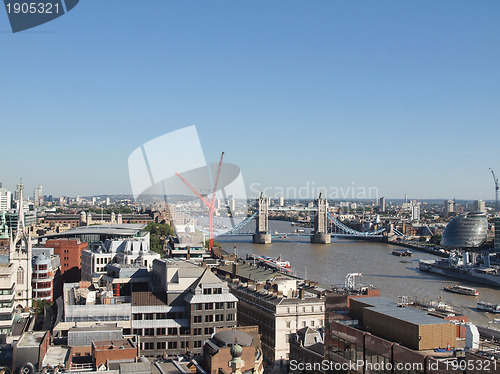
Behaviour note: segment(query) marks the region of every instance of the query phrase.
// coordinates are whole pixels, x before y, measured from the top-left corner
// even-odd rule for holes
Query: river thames
[[[392,250],[404,248],[384,243],[335,238],[331,244],[311,244],[308,238],[294,236],[286,238],[273,238],[273,243],[266,245],[252,244],[250,235],[243,237],[226,237],[218,238],[226,252],[233,253],[236,245],[239,257],[245,258],[247,254],[254,254],[276,258],[281,255],[283,259],[290,262],[293,270],[297,275],[303,277],[307,274],[308,279],[319,282],[320,286],[329,288],[333,285],[343,285],[347,273],[362,273],[362,278],[356,282],[366,285],[372,285],[381,290],[381,296],[396,301],[401,296],[407,296],[411,299],[423,302],[438,301],[457,307],[475,323],[500,329],[500,322],[493,322],[500,316],[477,311],[476,301],[485,301],[500,305],[500,290],[473,283],[419,271],[417,267],[419,259],[434,259],[438,256],[414,250],[412,257],[400,257],[392,255]],[[479,291],[479,297],[474,297],[450,293],[443,290],[443,286],[455,284],[473,287]],[[269,221],[270,231],[282,233],[295,231],[289,222]],[[411,261],[403,264],[401,260]]]

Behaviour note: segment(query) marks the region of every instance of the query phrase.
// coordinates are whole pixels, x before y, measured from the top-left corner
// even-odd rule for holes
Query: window
[[[227,314],[226,321],[234,321],[235,319],[235,314],[231,313],[229,314]]]
[[[168,328],[168,335],[170,336],[174,335],[174,336],[178,334],[178,328]]]
[[[162,350],[166,348],[166,342],[157,342],[157,350]]]
[[[177,349],[177,342],[175,341],[173,342],[168,342],[168,349]]]
[[[322,326],[323,325],[323,321],[321,318],[319,321],[319,325]]]
[[[286,328],[290,328],[291,326],[291,322],[290,321],[286,321]]]
[[[287,314],[290,314],[291,311],[289,307],[287,307]]]
[[[24,284],[24,269],[21,267],[19,267],[17,271],[17,283],[20,284]]]
[[[227,308],[235,308],[235,302],[227,302]]]
[[[194,328],[193,331],[193,335],[201,335],[202,333],[202,329],[200,328]]]
[[[207,327],[206,329],[205,327],[204,333],[205,335],[209,335],[212,334],[213,329],[211,327]]]
[[[152,342],[145,342],[144,345],[144,349],[147,350],[153,350],[154,348],[154,343]]]
[[[133,334],[138,336],[142,336],[143,330],[141,329],[133,329]]]
[[[193,319],[193,323],[201,323],[202,321],[202,316],[194,316]]]
[[[214,288],[213,291],[214,294],[222,294],[222,288]]]
[[[144,320],[153,320],[154,318],[154,313],[145,313],[144,316]]]
[[[314,312],[314,306],[311,307],[311,312]]]
[[[189,348],[189,342],[187,341],[181,341],[180,347],[183,348]]]
[[[303,321],[302,323],[302,327],[306,327],[306,321]]]
[[[144,335],[149,336],[153,336],[154,334],[154,328],[146,328],[145,331]]]
[[[205,303],[205,310],[209,310],[213,309],[213,303]]]
[[[203,294],[207,295],[208,294],[212,294],[212,289],[210,288],[206,288],[203,290]]]
[[[203,342],[200,341],[194,341],[194,348],[197,348],[201,347],[201,343]]]
[[[302,313],[303,311],[305,314],[306,310],[306,307],[303,307],[302,309]]]
[[[202,310],[202,304],[194,304],[193,306],[193,310]]]
[[[310,326],[313,327],[315,326],[315,322],[313,321],[312,320]]]
[[[219,302],[215,303],[215,309],[223,309],[224,307],[224,302]]]
[[[166,331],[166,328],[157,328],[156,331],[156,335],[160,335],[161,336],[165,335]]]
[[[213,315],[206,315],[205,318],[205,322],[213,322]]]
[[[157,320],[164,319],[165,319],[165,313],[156,313],[156,318]]]
[[[142,320],[142,314],[133,314],[133,320]]]
[[[218,322],[225,320],[223,318],[223,314],[218,314],[216,315],[215,316],[215,321]]]

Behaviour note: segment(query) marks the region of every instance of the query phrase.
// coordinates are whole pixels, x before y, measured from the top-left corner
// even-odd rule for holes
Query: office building
[[[411,220],[414,221],[418,221],[420,220],[420,216],[421,208],[420,204],[417,204],[412,206],[411,215]]]
[[[83,280],[90,280],[94,277],[106,274],[106,265],[111,263],[123,265],[138,264],[149,270],[152,269],[153,260],[161,257],[159,253],[153,252],[149,250],[150,246],[150,237],[149,232],[145,232],[140,236],[131,238],[106,240],[102,246],[96,249],[82,251],[81,260],[81,276]]]
[[[33,299],[40,300],[54,301],[62,294],[62,289],[60,257],[54,254],[54,250],[51,248],[33,248],[33,253],[32,266],[33,270],[32,279],[32,295]]]
[[[81,281],[81,262],[82,252],[88,248],[88,242],[82,242],[78,239],[73,239],[63,238],[61,239],[50,239],[45,242],[45,248],[52,248],[55,255],[59,256],[61,265],[61,275],[64,283],[71,283]]]
[[[262,346],[265,359],[275,362],[289,359],[290,348],[289,343],[290,335],[305,327],[321,328],[324,324],[325,306],[325,300],[321,293],[312,293],[297,285],[299,280],[278,276],[265,283],[242,283],[237,279],[229,283],[232,293],[239,299],[238,310],[238,316],[239,324],[245,326],[256,325],[260,327]]]
[[[486,240],[488,228],[488,221],[485,213],[477,212],[468,212],[470,213],[461,214],[450,221],[444,229],[441,240],[441,245],[450,248],[466,248],[477,247]]]
[[[34,189],[34,205],[36,206],[40,206],[43,201],[43,189],[41,185],[38,186],[38,187]]]
[[[448,217],[451,214],[455,212],[455,201],[453,200],[446,200],[444,203],[444,208],[443,213],[444,217]]]
[[[0,188],[0,212],[5,212],[9,211],[12,207],[12,199],[11,192],[4,188]]]
[[[381,212],[385,212],[386,208],[386,201],[385,197],[381,197],[379,200],[379,211]]]
[[[486,210],[485,201],[481,200],[475,200],[474,203],[473,210],[477,212],[486,212]]]

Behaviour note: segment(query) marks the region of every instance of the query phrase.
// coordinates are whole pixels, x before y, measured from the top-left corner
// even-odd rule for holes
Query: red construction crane
[[[176,172],[176,174],[184,183],[204,204],[208,208],[209,212],[209,250],[212,254],[213,238],[213,217],[215,210],[216,197],[216,193],[218,186],[219,178],[223,160],[224,152],[222,152],[217,171],[214,181],[213,192],[211,199],[208,198],[208,194],[205,196],[202,195],[197,191],[194,188],[186,179]]]

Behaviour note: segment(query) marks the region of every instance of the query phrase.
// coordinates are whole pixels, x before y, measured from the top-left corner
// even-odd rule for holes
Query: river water
[[[500,322],[495,322],[500,316],[477,311],[476,301],[485,301],[500,305],[500,290],[477,284],[419,271],[417,267],[419,259],[435,259],[434,255],[413,250],[413,256],[404,258],[392,255],[392,250],[404,248],[384,243],[335,238],[330,245],[310,244],[309,239],[295,236],[286,238],[273,238],[273,243],[266,245],[252,244],[250,235],[243,237],[225,237],[217,238],[225,251],[233,253],[236,244],[239,257],[245,258],[246,254],[253,254],[276,257],[281,255],[283,259],[290,262],[293,270],[299,276],[304,277],[307,273],[307,278],[319,282],[322,287],[328,288],[334,285],[343,285],[347,273],[362,273],[362,277],[358,282],[365,285],[373,285],[380,290],[382,297],[396,301],[401,295],[421,301],[440,301],[459,308],[474,323],[500,329]],[[474,297],[450,293],[443,290],[443,286],[459,284],[476,288],[479,292],[479,297]],[[291,232],[295,230],[289,222],[269,221],[270,232]],[[409,263],[400,263],[402,259],[411,261]]]

